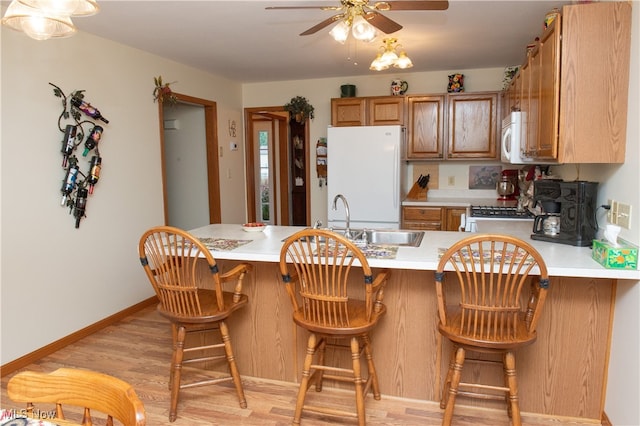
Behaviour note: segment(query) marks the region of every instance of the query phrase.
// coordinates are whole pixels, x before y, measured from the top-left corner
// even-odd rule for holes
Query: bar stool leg
[[[440,408],[443,409],[445,408],[448,400],[449,392],[450,387],[453,374],[455,367],[455,362],[457,350],[457,346],[454,346],[451,353],[449,365],[446,378],[445,379],[441,395]]]
[[[449,387],[446,405],[442,423],[443,426],[447,426],[451,425],[454,408],[459,385],[461,378],[461,373],[465,359],[465,349],[459,346],[455,351],[455,361],[451,378],[451,382]]]
[[[171,383],[171,396],[169,417],[169,421],[172,422],[176,420],[177,416],[177,409],[180,386],[182,362],[183,360],[184,343],[186,335],[186,330],[184,326],[178,326],[177,334],[172,363],[172,373],[170,381]]]
[[[294,425],[299,425],[301,418],[303,408],[307,390],[309,385],[310,373],[312,363],[316,346],[316,336],[314,333],[310,333],[308,340],[307,350],[303,367],[302,377],[297,398],[293,422]]]
[[[373,394],[375,400],[380,400],[381,396],[377,374],[373,360],[370,338],[368,334],[362,337],[364,342],[365,354],[367,360],[368,372],[369,376],[371,379]]]
[[[327,337],[322,337],[318,345],[316,352],[318,356],[318,365],[324,366],[325,364],[326,341]],[[315,386],[316,392],[321,392],[322,390],[324,375],[324,369],[319,369],[315,374]]]
[[[356,398],[356,406],[359,426],[365,426],[366,422],[366,418],[364,400],[363,382],[361,373],[360,352],[359,342],[357,337],[351,337],[351,350],[353,369]]]
[[[247,404],[242,385],[241,379],[235,360],[228,328],[225,322],[221,321],[219,325],[226,356],[229,366],[230,371],[239,401],[240,407],[242,408],[246,408]]]
[[[515,364],[515,356],[513,352],[506,352],[504,355],[504,366],[505,376],[509,390],[509,407],[511,412],[512,422],[513,426],[521,426],[521,419],[519,407],[519,400]]]
[[[172,337],[172,343],[173,349],[169,375],[169,382],[168,387],[169,391],[172,389],[174,377],[174,369],[175,353],[177,349],[177,339],[178,333],[176,324],[171,323]]]

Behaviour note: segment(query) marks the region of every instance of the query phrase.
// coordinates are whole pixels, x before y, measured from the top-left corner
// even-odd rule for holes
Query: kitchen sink
[[[359,246],[363,244],[388,245],[412,247],[419,247],[424,235],[424,231],[383,229],[385,230],[365,229],[350,229],[350,240]],[[346,228],[334,228],[329,230],[344,236]]]
[[[419,247],[424,235],[424,231],[402,230],[365,230],[364,234],[368,243],[373,244],[393,245],[402,246]]]

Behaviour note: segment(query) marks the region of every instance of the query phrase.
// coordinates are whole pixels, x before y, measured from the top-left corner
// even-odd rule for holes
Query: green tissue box
[[[619,239],[617,248],[607,241],[593,240],[592,258],[605,267],[612,269],[626,269],[633,270],[637,269],[638,259],[638,247],[624,240]]]

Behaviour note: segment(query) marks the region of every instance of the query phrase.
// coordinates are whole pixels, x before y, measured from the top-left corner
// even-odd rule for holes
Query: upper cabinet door
[[[382,97],[367,98],[368,109],[367,124],[370,125],[404,125],[405,96],[384,96]]]
[[[448,95],[448,105],[449,109],[448,148],[447,159],[492,159],[497,158],[497,134],[498,92],[488,92],[486,93],[452,94]]]
[[[560,65],[559,136],[557,161],[561,163],[623,163],[625,159],[631,48],[632,7],[640,6],[637,2],[609,1],[563,6],[562,14]],[[638,120],[636,115],[632,120]]]
[[[362,126],[366,124],[366,117],[365,98],[357,98],[335,98],[331,99],[331,122],[334,127],[349,126]]]
[[[404,125],[405,96],[381,96],[380,97],[340,98],[333,98],[331,101],[332,126],[336,127],[347,126],[382,125]]]
[[[556,159],[557,155],[559,128],[559,96],[560,90],[559,86],[560,72],[560,25],[562,17],[558,16],[542,36],[538,51],[539,63],[538,84],[539,92],[538,96],[539,102],[538,112],[539,116],[536,150],[536,158]]]
[[[431,96],[412,96],[408,97],[408,114],[409,118],[408,131],[407,153],[406,154],[408,159],[442,159],[444,154],[444,121],[445,123],[444,113],[445,95],[433,95]]]

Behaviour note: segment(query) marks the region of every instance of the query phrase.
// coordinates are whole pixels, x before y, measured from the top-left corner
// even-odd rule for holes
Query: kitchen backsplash
[[[495,189],[469,189],[469,182],[470,168],[472,173],[474,168],[483,167],[491,168],[496,167],[501,167],[502,169],[517,168],[517,166],[499,163],[464,163],[460,162],[450,163],[421,163],[416,162],[408,164],[406,176],[408,180],[406,188],[410,189],[414,182],[416,182],[419,176],[428,174],[430,178],[428,186],[429,190],[440,190],[439,193],[445,193],[451,191],[458,193],[462,191],[469,191],[474,196],[482,196],[482,193],[491,193],[495,194]]]

